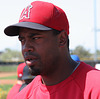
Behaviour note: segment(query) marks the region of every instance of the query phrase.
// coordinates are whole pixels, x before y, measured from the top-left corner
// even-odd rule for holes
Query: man
[[[100,99],[100,81],[99,77],[100,75],[100,71],[97,70],[86,64],[82,62],[76,62],[71,59],[69,52],[69,41],[68,37],[69,33],[69,25],[67,17],[63,10],[60,8],[51,3],[40,1],[34,1],[22,11],[19,21],[19,23],[9,26],[4,30],[5,34],[9,36],[14,36],[18,35],[22,46],[22,53],[26,63],[28,66],[30,70],[33,75],[38,75],[35,79],[18,94],[13,98],[16,99]]]

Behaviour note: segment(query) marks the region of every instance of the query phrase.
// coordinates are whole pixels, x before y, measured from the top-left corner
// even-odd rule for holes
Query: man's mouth
[[[37,58],[27,57],[26,59],[25,57],[26,64],[29,66],[34,66],[36,63],[38,59]]]

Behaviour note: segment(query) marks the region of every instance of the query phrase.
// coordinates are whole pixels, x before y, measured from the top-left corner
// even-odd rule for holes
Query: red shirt
[[[88,65],[82,62],[80,64],[74,72],[66,79],[60,83],[57,84],[52,86],[46,86],[42,84],[41,80],[41,76],[37,76],[27,87],[16,95],[17,96],[12,99],[100,99],[100,71],[99,71]]]
[[[21,86],[21,84],[15,84],[11,89],[8,94],[7,97],[7,99],[11,99],[18,93]]]

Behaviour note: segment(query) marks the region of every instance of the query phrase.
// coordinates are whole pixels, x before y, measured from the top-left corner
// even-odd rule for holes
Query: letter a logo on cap
[[[28,19],[30,18],[30,10],[32,7],[32,5],[30,5],[26,7],[23,11],[21,15],[19,20],[22,20],[23,18]]]

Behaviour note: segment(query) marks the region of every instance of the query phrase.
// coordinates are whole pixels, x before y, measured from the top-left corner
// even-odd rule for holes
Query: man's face
[[[40,75],[38,74],[45,75],[50,75],[48,74],[55,72],[53,71],[57,70],[57,63],[59,60],[59,49],[58,36],[53,34],[53,30],[47,31],[41,31],[30,29],[25,28],[21,28],[20,30],[19,37],[20,42],[21,40],[22,49],[22,53],[27,65],[28,65],[33,75]]]

